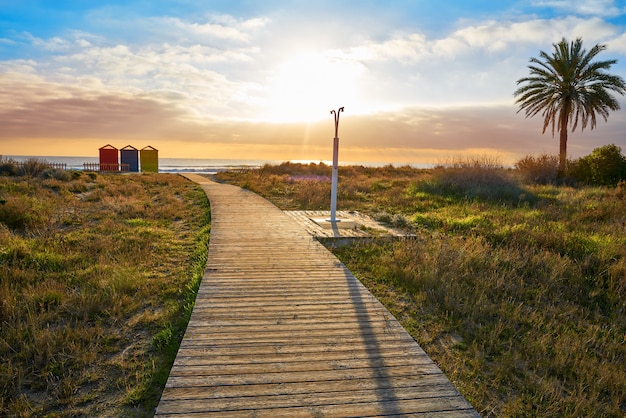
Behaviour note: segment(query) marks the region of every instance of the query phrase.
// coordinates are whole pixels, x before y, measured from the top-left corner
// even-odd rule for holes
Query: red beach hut
[[[109,144],[107,144],[99,149],[99,155],[100,171],[118,171],[119,167],[118,158],[118,149]]]
[[[128,171],[133,172],[139,172],[139,151],[135,148],[130,145],[128,145],[120,149],[120,159],[122,166],[122,171],[128,167]]]

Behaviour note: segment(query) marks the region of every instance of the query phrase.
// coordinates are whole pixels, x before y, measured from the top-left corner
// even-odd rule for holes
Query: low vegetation
[[[340,167],[338,210],[358,210],[406,231],[412,239],[357,244],[333,250],[403,324],[483,416],[624,416],[626,407],[626,182],[608,186],[555,186],[551,181],[533,180],[522,164],[515,171],[488,160],[458,160],[427,170],[404,167]],[[55,170],[36,160],[22,166],[0,161],[0,416],[152,416],[193,304],[194,293],[205,264],[209,232],[208,203],[202,190],[181,177],[167,174],[109,175]],[[330,167],[322,164],[285,164],[253,170],[220,173],[218,178],[258,192],[285,209],[328,209],[330,197]],[[527,167],[550,162],[527,159]]]
[[[546,154],[538,156],[526,156],[517,162],[516,166],[523,180],[530,184],[571,184],[598,186],[615,186],[621,181],[626,181],[626,156],[622,155],[621,147],[611,144],[593,150],[591,154],[577,159],[567,161],[565,174],[562,178],[558,176],[559,157]]]
[[[626,415],[626,182],[607,187],[551,185],[540,174],[534,183],[526,171],[503,169],[501,165],[472,160],[447,164],[431,170],[387,166],[382,168],[346,167],[339,168],[338,210],[359,210],[407,231],[414,238],[400,241],[364,243],[335,249],[337,255],[403,324],[483,416],[566,416],[605,417]],[[299,165],[286,163],[281,166],[218,174],[218,178],[256,191],[284,209],[329,209],[331,168],[322,164]]]
[[[620,182],[626,180],[626,157],[621,153],[621,148],[615,145],[611,144],[593,150],[591,154],[568,163],[568,176],[583,184],[592,185],[614,186]]]
[[[0,165],[0,416],[18,417],[123,416],[152,416],[166,380],[187,322],[206,260],[210,223],[207,198],[199,187],[179,176],[166,174],[104,175],[51,169],[42,161],[32,160],[20,166],[4,160]]]

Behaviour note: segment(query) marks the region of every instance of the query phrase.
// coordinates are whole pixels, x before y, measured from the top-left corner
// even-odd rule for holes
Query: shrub
[[[70,181],[73,177],[70,172],[63,169],[55,168],[48,168],[41,173],[42,178],[49,179],[54,179],[65,182]]]
[[[568,177],[572,178],[577,182],[584,184],[593,184],[593,170],[589,160],[583,157],[577,160],[572,161],[568,162],[567,173]]]
[[[502,169],[503,166],[500,160],[497,156],[487,155],[461,156],[455,156],[438,164],[437,168],[467,169],[484,170]]]
[[[320,162],[319,164],[313,163],[305,164],[289,162],[284,162],[276,166],[268,164],[264,165],[260,170],[261,175],[267,174],[280,175],[303,176],[330,176],[332,167]]]
[[[17,175],[17,166],[14,160],[0,160],[0,175],[13,176]]]
[[[515,166],[525,182],[533,184],[556,184],[558,177],[558,168],[559,160],[558,156],[543,154],[537,157],[531,156],[526,156],[515,163]]]
[[[17,172],[20,176],[21,175],[33,178],[39,176],[50,167],[46,161],[35,158],[30,158],[23,163],[19,165]]]
[[[473,156],[469,157],[456,157],[438,166],[432,170],[432,178],[417,183],[415,188],[417,192],[425,192],[430,194],[453,197],[458,199],[492,201],[517,204],[523,201],[527,201],[532,196],[519,186],[509,171],[504,168],[497,157],[491,156]]]
[[[593,185],[616,186],[620,180],[626,180],[626,158],[621,153],[621,148],[613,144],[594,149],[590,155],[583,157],[571,163],[568,169],[568,174],[577,181],[586,184]]]
[[[399,229],[407,228],[410,224],[406,217],[401,214],[391,214],[385,211],[376,213],[372,217],[379,222],[386,224],[394,228],[401,228]]]
[[[33,200],[31,197],[22,195],[23,196],[16,196],[12,199],[3,199],[5,200],[2,206],[0,206],[0,219],[3,224],[12,229],[18,230],[22,230],[39,225],[38,212],[33,209]]]

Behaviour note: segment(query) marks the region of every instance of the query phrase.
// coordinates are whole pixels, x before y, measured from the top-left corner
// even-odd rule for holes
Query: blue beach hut
[[[128,165],[128,171],[133,172],[139,172],[139,150],[130,145],[127,145],[120,150],[120,157],[122,165]]]

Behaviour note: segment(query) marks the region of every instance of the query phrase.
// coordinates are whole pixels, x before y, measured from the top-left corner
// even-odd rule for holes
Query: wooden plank
[[[399,416],[458,417],[479,416],[471,409],[467,409],[467,403],[462,397],[455,396],[451,397],[402,399],[395,401],[350,402],[334,404],[321,398],[319,404],[308,404],[301,406],[273,407],[265,407],[261,405],[252,405],[248,408],[239,408],[231,403],[228,410],[213,410],[210,403],[185,402],[180,406],[191,409],[185,412],[182,416],[199,417],[213,417],[217,416],[230,417],[347,417]],[[166,413],[162,416],[182,417],[180,412],[170,415]]]
[[[342,373],[349,371],[368,368],[377,369],[394,367],[412,371],[416,373],[433,373],[438,371],[432,367],[432,362],[427,356],[413,357],[406,354],[401,356],[378,356],[374,358],[340,359],[326,359],[308,356],[304,359],[293,360],[281,359],[271,362],[258,362],[250,361],[246,363],[240,362],[236,363],[218,364],[213,363],[203,364],[196,361],[181,361],[177,363],[177,368],[171,372],[171,376],[206,376],[232,374],[255,374],[280,373],[316,371],[338,371]]]
[[[431,360],[393,317],[341,263],[306,231],[302,224],[302,215],[288,216],[265,200],[246,190],[215,183],[196,175],[187,175],[202,186],[211,200],[212,222],[209,258],[190,321],[156,413],[157,417],[246,416],[296,417],[301,416],[419,416],[474,417],[478,415]]]
[[[279,384],[313,382],[318,382],[318,391],[323,392],[326,382],[347,381],[369,379],[375,382],[377,386],[384,386],[390,381],[398,377],[410,377],[417,380],[423,376],[432,375],[443,375],[433,363],[420,368],[416,367],[411,368],[403,367],[369,368],[363,368],[343,371],[339,370],[333,371],[324,370],[294,371],[289,372],[269,371],[262,373],[242,373],[236,374],[179,376],[172,373],[168,379],[166,390],[173,387],[184,388],[214,386]],[[162,400],[168,398],[162,396]]]
[[[307,361],[314,359],[316,361],[339,361],[348,359],[352,360],[359,359],[375,359],[383,358],[382,353],[377,356],[372,356],[371,352],[365,349],[351,350],[345,350],[321,351],[314,353],[307,351],[285,354],[287,353],[264,352],[250,351],[247,357],[240,352],[234,353],[229,349],[223,350],[221,355],[214,352],[210,354],[206,352],[191,354],[185,352],[176,358],[177,365],[224,365],[247,364],[264,364]],[[427,357],[425,353],[413,350],[409,347],[398,346],[385,347],[384,358],[402,358],[406,362],[421,357]]]
[[[307,355],[317,355],[321,353],[328,356],[333,355],[343,358],[349,358],[360,355],[372,356],[378,350],[393,354],[396,350],[417,355],[425,355],[424,351],[412,341],[395,339],[390,341],[377,341],[370,343],[362,342],[358,344],[344,343],[339,347],[333,343],[284,344],[280,344],[273,341],[267,344],[245,343],[204,344],[196,346],[187,343],[177,356],[176,361],[190,357],[203,357],[215,362],[220,361],[222,356],[235,356],[244,362],[257,361],[273,355],[279,355],[283,358],[296,357]]]
[[[193,399],[199,399],[234,398],[240,396],[247,396],[296,395],[320,392],[320,383],[316,381],[306,381],[308,382],[262,384],[250,385],[197,386],[192,388],[178,387],[169,388],[170,400]],[[390,378],[383,384],[372,379],[355,379],[336,381],[324,381],[324,391],[329,393],[344,392],[350,392],[360,390],[370,390],[396,388],[413,388],[416,392],[442,386],[447,387],[447,379],[439,373],[430,375],[423,375],[418,379],[412,376],[402,376]]]
[[[372,338],[372,336],[359,337],[338,335],[334,336],[316,337],[313,343],[308,343],[300,337],[284,338],[260,338],[250,337],[246,341],[230,340],[213,340],[195,336],[183,339],[181,345],[181,349],[205,347],[228,347],[236,345],[246,346],[253,345],[261,348],[266,345],[270,345],[278,348],[291,345],[294,346],[299,345],[303,346],[316,345],[324,345],[336,349],[340,349],[344,346],[357,347],[373,347],[370,349],[375,350],[385,342],[392,343],[399,340],[393,337],[384,339]]]
[[[282,395],[260,395],[256,394],[247,397],[233,406],[231,398],[209,398],[211,402],[199,402],[202,398],[195,398],[193,403],[187,399],[173,400],[165,402],[162,407],[163,412],[175,412],[183,408],[188,412],[200,412],[223,411],[243,409],[253,410],[257,409],[284,408],[325,405],[330,404],[336,405],[362,403],[375,403],[380,397],[396,399],[396,403],[406,400],[410,401],[421,400],[431,405],[438,409],[434,401],[445,399],[449,402],[453,402],[459,398],[456,392],[447,385],[429,386],[420,391],[416,391],[413,387],[392,388],[333,392],[326,391],[322,394],[315,392],[300,394],[296,397],[292,394]]]

